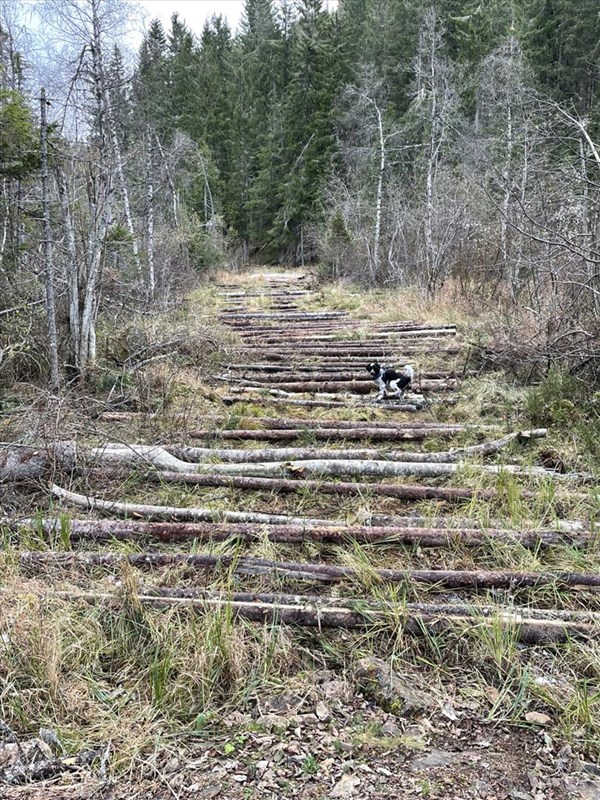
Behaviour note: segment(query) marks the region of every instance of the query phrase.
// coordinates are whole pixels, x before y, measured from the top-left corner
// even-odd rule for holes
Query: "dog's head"
[[[378,362],[374,361],[367,365],[366,370],[374,376],[377,376],[380,372],[380,365]]]
[[[405,365],[403,368],[404,373],[406,374],[408,378],[412,381],[414,377],[414,371],[411,365]]]

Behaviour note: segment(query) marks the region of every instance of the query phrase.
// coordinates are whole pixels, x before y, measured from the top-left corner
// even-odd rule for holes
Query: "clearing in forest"
[[[309,273],[264,271],[226,276],[192,301],[172,350],[139,351],[136,364],[153,410],[122,410],[123,385],[111,388],[103,407],[62,408],[26,439],[31,410],[2,424],[27,447],[6,447],[0,472],[4,480],[1,698],[7,738],[19,739],[0,768],[3,797],[305,797],[598,798],[600,559],[594,520],[599,505],[590,464],[574,455],[568,463],[558,434],[530,424],[521,391],[502,378],[477,374],[467,321],[451,307],[381,304],[376,295],[317,285]],[[365,366],[374,360],[395,366],[412,365],[416,375],[406,397],[375,401],[376,387]],[[211,346],[211,375],[177,364],[175,355],[196,342],[198,319]],[[31,744],[39,726],[47,729],[45,742]]]

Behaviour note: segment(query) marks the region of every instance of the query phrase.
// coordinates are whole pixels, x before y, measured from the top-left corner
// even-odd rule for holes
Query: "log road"
[[[489,476],[508,445],[527,448],[529,440],[545,436],[545,430],[510,432],[479,427],[477,443],[452,447],[452,438],[474,433],[460,418],[445,423],[435,419],[436,403],[449,403],[460,389],[465,370],[461,331],[454,325],[410,320],[371,322],[325,306],[307,274],[264,272],[216,287],[217,317],[239,337],[231,363],[222,362],[214,379],[224,421],[233,414],[240,424],[181,431],[181,443],[154,447],[108,445],[91,453],[101,470],[148,468],[137,476],[149,486],[178,486],[184,491],[224,491],[231,497],[257,493],[252,513],[236,512],[230,499],[227,511],[112,503],[93,496],[96,468],[89,466],[87,496],[62,489],[55,474],[52,492],[65,509],[79,508],[66,534],[63,523],[53,517],[1,521],[12,537],[31,527],[52,542],[68,535],[71,553],[19,551],[18,567],[26,578],[36,577],[34,593],[49,594],[86,603],[118,603],[118,596],[94,585],[95,575],[118,572],[121,563],[154,576],[176,564],[177,570],[138,591],[139,604],[157,609],[177,606],[196,613],[229,605],[235,618],[324,627],[366,628],[374,622],[416,634],[453,625],[494,624],[512,629],[526,643],[552,643],[572,637],[590,638],[600,633],[597,575],[553,570],[543,563],[538,572],[504,569],[495,562],[493,544],[546,552],[563,545],[586,550],[594,534],[583,525],[512,530],[491,520],[487,526],[451,511],[458,504],[497,501],[500,489],[462,486],[456,476],[464,460],[474,472]],[[372,360],[416,365],[415,391],[401,401],[374,402],[375,388],[360,366]],[[304,516],[295,504],[290,514],[271,514],[270,496],[286,502],[340,499],[338,517]],[[514,472],[524,499],[536,497],[535,474],[550,475],[543,468],[519,470],[504,460],[506,472]],[[389,524],[355,524],[363,504],[390,512]],[[285,557],[256,558],[253,549],[266,541],[283,548]],[[487,559],[464,569],[465,554],[488,548]],[[111,548],[116,541],[135,542],[143,551],[126,555]],[[57,575],[80,573],[72,589],[56,588]],[[423,501],[450,512],[430,519],[422,515]],[[579,594],[573,611],[557,608],[557,598]],[[187,588],[164,585],[166,576],[185,575]],[[235,574],[235,593],[221,591],[224,574]],[[45,469],[44,453],[36,453],[35,468]],[[444,485],[431,485],[432,476],[443,476]],[[221,542],[219,555],[209,552],[214,542]],[[388,602],[381,591],[393,586]],[[308,542],[311,559],[301,557]],[[327,593],[336,582],[336,597]],[[356,547],[366,548],[357,560]]]

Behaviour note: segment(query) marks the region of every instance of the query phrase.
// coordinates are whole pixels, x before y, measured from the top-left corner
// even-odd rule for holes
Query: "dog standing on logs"
[[[386,390],[391,389],[394,397],[403,398],[406,390],[410,387],[414,376],[413,366],[405,365],[401,372],[391,367],[382,365],[377,362],[371,362],[367,367],[367,371],[371,373],[380,391],[375,400],[381,400],[385,396]]]

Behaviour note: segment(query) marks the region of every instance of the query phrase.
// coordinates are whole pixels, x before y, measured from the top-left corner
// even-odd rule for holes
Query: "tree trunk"
[[[69,298],[69,328],[72,344],[72,353],[75,367],[80,368],[81,334],[80,309],[79,274],[79,268],[74,226],[70,208],[66,177],[63,169],[59,166],[57,170],[57,182],[59,199],[67,249],[67,255],[66,274]]]
[[[374,441],[420,441],[432,436],[438,437],[451,436],[453,432],[443,429],[413,429],[397,430],[386,428],[367,427],[354,429],[320,428],[315,427],[310,429],[305,428],[277,430],[254,429],[246,430],[239,429],[227,430],[205,430],[189,431],[188,435],[192,438],[202,439],[272,441],[288,441],[308,436],[316,440],[328,440],[333,441],[370,439]]]
[[[52,236],[50,218],[49,181],[48,144],[47,113],[47,105],[45,89],[41,87],[40,94],[40,139],[42,199],[43,213],[43,238],[45,273],[45,290],[48,333],[49,356],[51,385],[55,392],[60,386],[60,379],[58,359],[58,336],[56,320],[56,310],[54,284],[54,273],[52,253]]]
[[[148,130],[146,140],[146,179],[147,183],[146,192],[146,199],[147,203],[146,214],[146,240],[148,275],[148,286],[150,298],[154,298],[156,286],[154,258],[154,194],[153,171],[153,158],[152,133]]]

